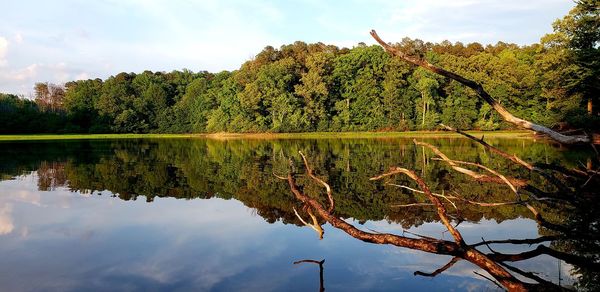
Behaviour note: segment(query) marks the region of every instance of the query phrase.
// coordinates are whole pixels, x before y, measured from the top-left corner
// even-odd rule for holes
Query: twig
[[[456,164],[461,164],[473,166],[481,168],[495,175],[500,178],[503,182],[509,186],[514,193],[518,193],[518,191],[516,187],[515,186],[515,181],[514,179],[510,180],[503,175],[494,170],[480,164],[470,162],[455,160],[449,160],[452,162]]]
[[[293,262],[293,264],[308,263],[322,264],[326,261],[324,259],[320,261],[313,260],[307,259],[303,260]]]
[[[492,279],[482,274],[477,272],[478,271],[473,271],[473,273],[491,282],[501,289],[505,291],[507,291],[507,289],[499,284],[499,283]]]
[[[507,264],[505,263],[501,263],[504,267],[514,272],[519,274],[524,277],[531,279],[548,288],[545,290],[556,290],[557,286],[557,285],[538,276],[531,272],[526,272],[515,267]],[[570,291],[572,291],[563,287],[560,287],[560,290]]]
[[[407,207],[424,206],[434,206],[434,204],[430,203],[412,203],[410,204],[398,204],[390,205],[390,207]]]
[[[461,260],[459,257],[453,257],[447,264],[431,273],[428,273],[419,271],[415,271],[414,274],[415,276],[420,275],[418,276],[430,277],[434,277],[450,268],[451,267],[457,262]]]
[[[552,236],[544,236],[532,239],[518,239],[496,240],[492,240],[486,241],[484,240],[481,242],[474,244],[470,246],[475,247],[482,245],[493,244],[530,244],[528,245],[549,241],[553,241],[561,238],[562,237],[550,235]]]
[[[323,239],[324,231],[318,222],[316,218],[308,208],[307,211],[313,222],[311,225],[311,223],[307,223],[299,214],[295,208],[293,208],[295,214],[303,224],[310,227],[316,231],[319,236],[319,239]]]

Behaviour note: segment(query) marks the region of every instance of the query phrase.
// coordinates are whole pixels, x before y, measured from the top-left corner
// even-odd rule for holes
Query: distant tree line
[[[295,42],[277,49],[269,46],[235,71],[218,73],[183,71],[164,72],[120,73],[105,80],[97,79],[68,82],[64,86],[41,82],[34,86],[35,99],[31,101],[8,94],[0,94],[0,133],[69,132],[95,133],[102,132],[127,133],[236,132],[374,131],[399,130],[432,130],[441,122],[462,129],[496,130],[507,127],[489,106],[479,101],[474,92],[457,83],[409,65],[388,55],[381,47],[359,44],[351,49],[316,43]],[[448,42],[432,43],[406,38],[396,45],[406,52],[423,57],[435,64],[481,83],[490,94],[517,116],[551,127],[598,128],[599,120],[595,106],[600,92],[600,18],[596,1],[579,1],[568,15],[554,23],[554,32],[543,37],[540,44],[521,46],[499,42],[495,45],[467,44]]]

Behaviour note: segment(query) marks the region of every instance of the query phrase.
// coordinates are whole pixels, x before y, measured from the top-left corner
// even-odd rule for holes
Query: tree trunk
[[[426,107],[424,94],[422,94],[423,106],[422,123],[422,128],[423,128],[425,123]]]

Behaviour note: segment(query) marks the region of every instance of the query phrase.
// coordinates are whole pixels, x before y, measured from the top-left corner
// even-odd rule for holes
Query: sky
[[[309,0],[98,0],[59,0],[49,1],[27,0],[0,0],[0,92],[30,95],[35,82],[62,83],[73,80],[96,78],[104,79],[119,72],[168,71],[184,69],[215,72],[238,69],[243,62],[252,58],[268,45],[276,47],[299,40],[309,43],[316,42],[352,47],[360,42],[374,44],[368,32],[375,28],[383,39],[389,42],[396,42],[407,36],[433,42],[445,40],[487,44],[502,41],[523,45],[538,42],[541,36],[552,31],[552,22],[568,13],[575,3],[569,0],[348,0],[341,1]]]

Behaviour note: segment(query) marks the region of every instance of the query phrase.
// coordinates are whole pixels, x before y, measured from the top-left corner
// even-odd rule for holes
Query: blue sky
[[[71,0],[40,1],[26,0],[0,0],[0,92],[29,94],[35,82],[44,81],[59,83],[77,79],[104,78],[120,72],[165,71],[187,68],[194,71],[207,70],[213,72],[238,69],[241,63],[251,58],[267,45],[278,46],[299,40],[307,42],[321,42],[350,47],[360,42],[373,43],[368,33],[373,28],[387,41],[397,41],[406,36],[431,41],[453,41],[491,43],[501,41],[527,44],[538,42],[542,35],[552,31],[551,23],[566,14],[575,4],[569,0],[357,0],[335,1],[301,0],[277,1],[255,0],[242,1],[234,0],[99,0],[95,1]]]

